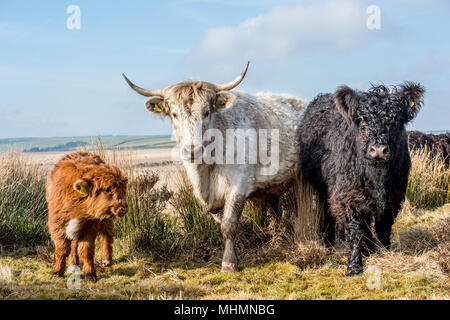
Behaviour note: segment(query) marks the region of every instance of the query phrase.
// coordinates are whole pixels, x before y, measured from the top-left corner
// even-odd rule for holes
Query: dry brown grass
[[[434,249],[438,244],[437,240],[432,233],[432,232],[423,227],[412,227],[398,232],[396,241],[393,244],[393,250],[399,251],[413,255],[418,255],[424,252]]]
[[[303,242],[318,241],[322,241],[322,235],[320,231],[320,225],[322,217],[322,206],[318,198],[318,196],[314,188],[300,177],[298,184],[300,187],[296,187],[297,197],[297,214],[292,218],[293,230],[293,238],[296,243]]]
[[[0,282],[10,282],[14,280],[14,272],[10,266],[0,264]]]
[[[13,248],[24,246],[31,246],[43,243],[47,241],[48,237],[46,225],[46,219],[47,211],[45,199],[45,173],[39,165],[30,161],[24,154],[14,153],[0,154],[0,245]]]
[[[438,156],[434,157],[426,149],[412,150],[411,153],[411,157],[412,165],[408,182],[407,197],[412,206],[419,208],[433,209],[450,202],[450,168],[447,168],[442,158]]]
[[[432,231],[438,243],[436,250],[436,258],[440,266],[442,271],[448,275],[450,275],[450,216],[445,217],[439,225],[439,226]]]
[[[298,184],[295,186],[293,195],[296,200],[295,206],[296,212],[289,216],[290,231],[288,237],[288,248],[286,251],[286,256],[289,262],[303,269],[309,267],[316,268],[324,264],[326,260],[328,251],[322,242],[322,235],[320,231],[320,226],[322,215],[322,207],[319,201],[317,193],[312,186],[300,177]]]

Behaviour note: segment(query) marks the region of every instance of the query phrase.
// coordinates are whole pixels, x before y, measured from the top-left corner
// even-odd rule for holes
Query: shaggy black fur
[[[339,87],[334,94],[320,94],[308,105],[301,127],[301,164],[304,178],[314,185],[324,206],[323,230],[325,234],[325,242],[329,245],[335,245],[335,221],[341,235],[345,232],[350,248],[348,263],[348,275],[360,274],[363,270],[362,255],[375,250],[376,244],[372,230],[372,224],[374,219],[375,235],[380,244],[386,247],[390,246],[391,229],[405,196],[409,171],[411,164],[405,125],[415,117],[421,106],[424,88],[418,84],[407,82],[390,90],[384,86],[374,86],[367,92],[355,91],[346,86]]]
[[[411,150],[415,150],[423,148],[427,148],[433,157],[441,156],[445,163],[447,168],[449,167],[450,163],[450,133],[441,134],[437,135],[431,134],[427,134],[417,131],[408,131],[409,143],[409,147]]]

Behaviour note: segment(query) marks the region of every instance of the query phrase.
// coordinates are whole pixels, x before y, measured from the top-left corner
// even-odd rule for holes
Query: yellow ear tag
[[[162,112],[162,110],[163,109],[159,108],[158,104],[155,104],[155,106],[153,110],[156,112]]]
[[[415,103],[413,100],[410,105],[412,109],[415,105]]]
[[[88,193],[85,187],[83,186],[81,186],[79,192],[84,195],[88,195]]]

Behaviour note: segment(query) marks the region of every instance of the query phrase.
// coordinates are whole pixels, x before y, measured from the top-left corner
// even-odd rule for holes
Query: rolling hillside
[[[175,144],[167,134],[166,136],[112,136],[92,137],[64,137],[42,138],[16,138],[0,139],[0,152],[16,151],[19,152],[39,152],[62,151],[71,151],[76,150],[85,145],[88,146],[96,143],[100,139],[105,149],[119,148],[122,149],[140,149],[163,148],[172,148]]]

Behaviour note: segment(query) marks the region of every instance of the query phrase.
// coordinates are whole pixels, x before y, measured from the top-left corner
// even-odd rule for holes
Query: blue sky
[[[69,1],[0,0],[0,137],[28,137],[127,134],[151,135],[171,133],[170,122],[153,116],[145,111],[144,98],[131,91],[120,76],[123,71],[140,86],[157,89],[188,79],[194,79],[220,83],[229,81],[240,73],[247,60],[251,61],[250,69],[240,89],[252,93],[263,91],[290,93],[305,99],[311,99],[320,92],[330,92],[343,83],[358,89],[367,89],[371,83],[382,82],[390,86],[408,80],[421,82],[427,89],[424,107],[409,129],[430,130],[450,130],[450,89],[450,2],[445,0],[293,1],[244,0],[102,1],[73,0]],[[70,30],[66,27],[67,7],[73,4],[81,8],[81,30]],[[381,30],[369,30],[366,26],[368,5],[377,5],[381,10]]]

